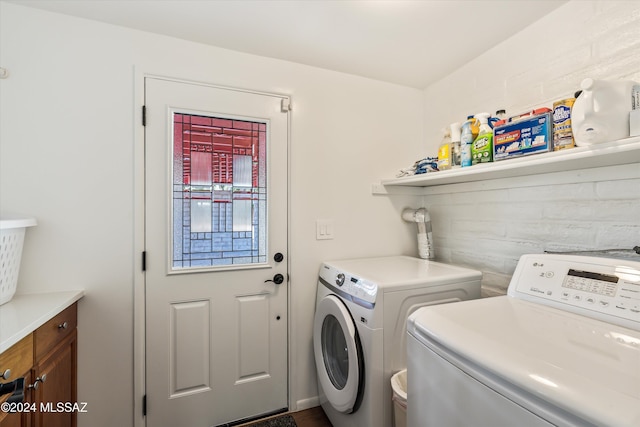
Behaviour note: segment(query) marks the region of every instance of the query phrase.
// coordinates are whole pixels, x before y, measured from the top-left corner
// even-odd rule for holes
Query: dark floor
[[[291,414],[295,420],[298,427],[332,427],[332,426],[321,407],[319,406],[304,411],[296,412]]]
[[[288,413],[294,418],[296,423],[297,427],[333,427],[329,421],[320,406],[309,409],[297,412]],[[249,427],[254,426],[258,423],[254,422],[249,424],[243,425],[245,427]]]

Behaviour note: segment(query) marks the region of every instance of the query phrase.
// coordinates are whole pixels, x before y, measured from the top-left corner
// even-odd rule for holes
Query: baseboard
[[[310,398],[296,401],[296,407],[295,411],[300,411],[308,409],[319,406],[320,405],[319,398],[318,396]]]

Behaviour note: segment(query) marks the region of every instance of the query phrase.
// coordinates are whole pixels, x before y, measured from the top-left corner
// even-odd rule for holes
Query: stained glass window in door
[[[173,142],[172,259],[171,269],[175,271],[213,267],[266,263],[266,208],[267,202],[266,179],[266,151],[268,122],[181,113],[173,113]]]

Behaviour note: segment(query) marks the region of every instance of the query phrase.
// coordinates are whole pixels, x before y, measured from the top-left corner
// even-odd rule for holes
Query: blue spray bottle
[[[460,149],[461,157],[461,166],[464,167],[472,166],[472,155],[471,150],[474,137],[472,131],[472,120],[474,120],[473,116],[469,116],[467,120],[463,123],[461,133],[461,145]]]

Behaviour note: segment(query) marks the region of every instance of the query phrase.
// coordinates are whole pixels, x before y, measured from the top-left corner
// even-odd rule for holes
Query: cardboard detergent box
[[[552,131],[553,127],[552,112],[548,111],[530,116],[522,117],[515,121],[510,121],[504,124],[496,125],[494,129],[494,161],[498,161],[516,157],[524,156],[553,150]]]

